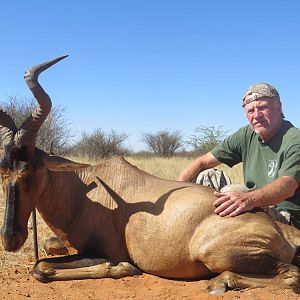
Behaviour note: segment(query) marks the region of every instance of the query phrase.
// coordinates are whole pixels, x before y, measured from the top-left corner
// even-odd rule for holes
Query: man
[[[192,181],[199,172],[223,163],[231,167],[238,163],[243,162],[244,180],[245,184],[250,190],[244,193],[240,192],[214,192],[218,198],[212,203],[216,207],[215,212],[221,216],[229,216],[233,217],[257,207],[266,207],[275,205],[276,210],[284,215],[288,223],[292,223],[300,229],[300,130],[294,127],[290,122],[285,120],[282,111],[282,106],[278,92],[274,87],[266,83],[258,83],[250,87],[244,95],[242,103],[249,125],[243,127],[223,141],[223,143],[217,146],[210,152],[198,158],[187,167],[180,175],[178,181]]]

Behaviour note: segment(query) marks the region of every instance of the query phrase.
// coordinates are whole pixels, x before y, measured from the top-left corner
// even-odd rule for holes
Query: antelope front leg
[[[104,259],[98,258],[85,257],[82,255],[70,255],[72,256],[67,256],[55,258],[49,258],[43,259],[36,264],[33,270],[32,274],[34,278],[42,282],[89,279],[106,278],[120,278],[128,276],[140,275],[143,272],[127,262],[121,262],[117,265],[113,265],[108,261]]]

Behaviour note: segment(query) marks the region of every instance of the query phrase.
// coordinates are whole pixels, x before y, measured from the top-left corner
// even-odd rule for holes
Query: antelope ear
[[[45,165],[49,170],[54,171],[73,171],[85,168],[91,165],[87,164],[84,164],[75,162],[59,156],[53,155],[54,156],[46,155],[45,155],[43,159]]]

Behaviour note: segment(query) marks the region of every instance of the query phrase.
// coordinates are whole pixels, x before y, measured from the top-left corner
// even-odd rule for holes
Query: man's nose
[[[262,115],[262,111],[258,108],[255,108],[254,111],[254,117],[256,118],[261,116]]]

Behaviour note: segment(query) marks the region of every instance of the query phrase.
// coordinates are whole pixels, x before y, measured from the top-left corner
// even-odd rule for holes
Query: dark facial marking
[[[26,170],[28,167],[28,156],[26,146],[20,145],[16,146],[12,145],[5,145],[4,148],[4,154],[2,159],[0,162],[0,168],[5,170],[18,170],[16,169]]]

